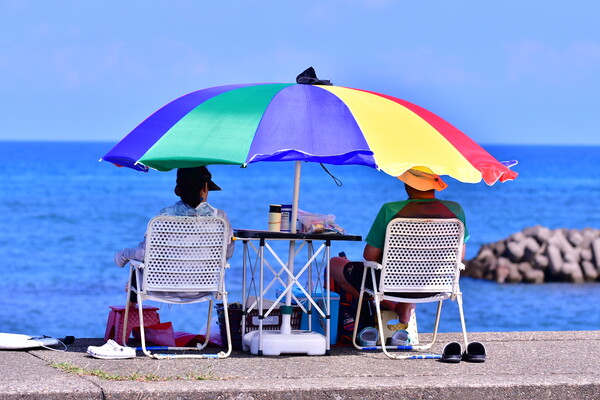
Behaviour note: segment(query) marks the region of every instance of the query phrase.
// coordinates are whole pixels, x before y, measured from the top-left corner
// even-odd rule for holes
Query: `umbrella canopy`
[[[137,127],[102,158],[117,165],[142,170],[153,168],[159,170],[215,164],[233,164],[244,165],[261,161],[296,161],[291,221],[296,221],[298,206],[301,160],[339,165],[363,165],[379,169],[393,176],[397,176],[414,167],[421,167],[440,175],[448,175],[460,181],[474,183],[483,180],[488,184],[513,179],[518,175],[501,163],[452,125],[428,111],[409,102],[385,95],[352,88],[329,86],[329,81],[319,81],[310,67],[297,77],[297,84],[283,83],[264,83],[221,86],[192,92],[164,106]],[[290,288],[294,269],[295,244],[293,240],[289,244],[288,264]],[[291,333],[291,327],[288,314],[283,317],[281,333]],[[286,295],[286,305],[291,305],[291,290]],[[289,229],[295,234],[295,223]]]
[[[257,83],[220,86],[196,91],[178,98],[157,111],[137,127],[102,158],[117,165],[142,170],[155,169],[160,170],[214,164],[231,164],[244,165],[260,161],[307,161],[341,165],[364,165],[382,170],[394,177],[413,167],[426,167],[437,174],[450,176],[462,182],[475,183],[484,180],[487,184],[514,179],[517,175],[456,128],[438,116],[416,105],[394,97],[364,90],[335,86],[282,83]]]

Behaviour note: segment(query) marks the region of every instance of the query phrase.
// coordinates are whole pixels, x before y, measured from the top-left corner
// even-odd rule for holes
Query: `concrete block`
[[[539,243],[532,237],[527,237],[524,241],[524,251],[523,260],[528,262],[532,262],[535,258],[535,257],[540,251],[541,247]]]
[[[584,276],[579,264],[575,263],[568,262],[563,264],[561,271],[561,273],[565,276],[567,281],[574,283],[584,283]]]
[[[543,270],[548,267],[549,263],[549,260],[547,256],[542,254],[537,254],[534,259],[533,266],[535,268],[541,270]]]
[[[507,244],[507,253],[509,259],[513,262],[517,262],[521,261],[525,253],[525,244],[521,241],[509,241]]]
[[[548,242],[548,241],[552,234],[552,232],[549,228],[545,227],[540,227],[539,231],[538,229],[536,240],[537,238],[538,242],[543,243]]]
[[[562,267],[564,262],[563,261],[560,250],[556,245],[549,244],[547,248],[546,256],[547,256],[549,263],[549,267],[550,273],[553,277],[557,276],[561,273]]]
[[[514,263],[510,263],[509,266],[509,274],[506,280],[510,283],[518,283],[522,282],[523,278],[523,277],[520,271],[519,272],[518,264]]]
[[[571,247],[563,251],[563,259],[567,262],[569,262],[578,263],[580,259],[580,249]]]
[[[581,246],[582,242],[583,242],[584,238],[582,234],[579,230],[573,230],[575,229],[571,230],[567,233],[567,238],[570,243],[574,246],[577,247]]]
[[[486,271],[488,267],[480,260],[476,258],[466,262],[466,267],[462,274],[476,279],[483,279]]]
[[[491,264],[491,263],[494,258],[494,253],[492,249],[488,246],[482,246],[482,247],[475,258],[483,263],[481,264],[487,265]]]
[[[506,282],[510,274],[510,267],[511,263],[509,259],[500,256],[497,260],[495,271],[495,279],[497,283],[502,283]]]
[[[508,240],[511,241],[521,242],[522,241],[526,238],[526,235],[522,232],[516,232],[508,237]]]
[[[592,242],[592,248],[591,246],[593,257],[593,261],[595,265],[597,271],[600,272],[600,236],[599,238],[595,238]]]
[[[523,271],[522,273],[523,277],[523,281],[527,283],[540,284],[544,282],[545,278],[545,276],[544,271],[537,269],[531,268],[531,269]]]
[[[581,249],[580,253],[580,257],[582,261],[592,261],[593,259],[593,255],[591,249]]]
[[[503,256],[506,250],[506,242],[502,240],[503,241],[499,241],[492,244],[491,247],[494,253],[497,257],[502,256]]]
[[[597,280],[599,276],[599,274],[594,265],[591,261],[582,261],[580,264],[584,277],[585,281],[592,282]]]

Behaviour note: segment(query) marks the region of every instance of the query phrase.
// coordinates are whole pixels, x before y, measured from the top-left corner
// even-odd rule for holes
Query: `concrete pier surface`
[[[235,351],[229,358],[221,360],[200,359],[158,360],[146,358],[140,351],[137,358],[121,360],[99,360],[86,355],[87,345],[103,345],[102,339],[78,339],[64,352],[39,349],[24,351],[0,351],[0,399],[159,399],[163,400],[178,399],[412,399],[600,399],[600,331],[469,333],[469,340],[484,342],[488,354],[486,362],[481,364],[469,363],[448,364],[433,360],[391,360],[379,351],[362,352],[350,347],[334,347],[330,356],[285,355],[274,357],[262,357]],[[443,333],[431,352],[440,353],[447,342],[461,340],[460,333]],[[421,342],[425,342],[430,335],[420,333]]]

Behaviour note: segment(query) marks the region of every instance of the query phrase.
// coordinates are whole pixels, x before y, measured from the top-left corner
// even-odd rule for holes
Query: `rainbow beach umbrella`
[[[246,165],[261,161],[307,161],[339,165],[364,165],[381,170],[392,176],[398,176],[412,167],[426,167],[438,175],[448,175],[462,182],[473,183],[484,181],[489,185],[516,178],[517,174],[495,158],[459,130],[438,116],[414,104],[391,96],[359,89],[319,84],[258,83],[220,86],[196,91],[183,96],[162,107],[139,125],[102,158],[117,165],[145,171],[150,168],[163,171],[175,168],[214,164],[229,164]]]
[[[298,204],[301,161],[306,161],[338,165],[364,165],[381,170],[392,176],[399,176],[409,169],[415,167],[441,175],[448,175],[462,182],[475,183],[484,180],[488,185],[516,178],[517,173],[509,169],[510,163],[501,163],[459,130],[438,116],[416,105],[391,96],[353,88],[333,86],[327,81],[319,80],[311,67],[297,77],[297,83],[262,83],[219,86],[196,91],[183,96],[162,107],[139,125],[108,152],[101,160],[142,171],[153,169],[164,171],[177,168],[216,164],[248,165],[256,162],[279,161],[296,161],[291,220],[295,220]]]
[[[460,181],[475,183],[484,180],[487,184],[514,179],[517,175],[452,125],[427,110],[400,99],[369,91],[330,85],[328,81],[317,80],[314,70],[310,68],[297,77],[297,83],[263,83],[220,86],[196,91],[183,96],[164,106],[149,117],[123,139],[101,159],[122,166],[144,171],[150,168],[163,171],[177,168],[216,164],[248,165],[257,162],[280,161],[296,161],[291,220],[296,221],[298,207],[301,161],[306,161],[339,165],[363,165],[381,170],[395,177],[414,167],[427,168],[438,175],[448,175]],[[288,266],[290,273],[287,280],[290,285],[294,268],[295,243],[291,240],[289,246]],[[282,332],[290,332],[289,320],[282,322]],[[287,291],[285,305],[291,305],[291,291]],[[291,232],[295,234],[295,224],[291,224]]]

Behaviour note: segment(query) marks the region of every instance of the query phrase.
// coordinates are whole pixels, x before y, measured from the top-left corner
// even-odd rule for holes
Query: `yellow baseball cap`
[[[438,191],[444,190],[448,185],[441,179],[439,175],[433,174],[427,167],[415,167],[406,171],[398,177],[402,181],[408,185],[420,191],[426,191],[434,189]]]

